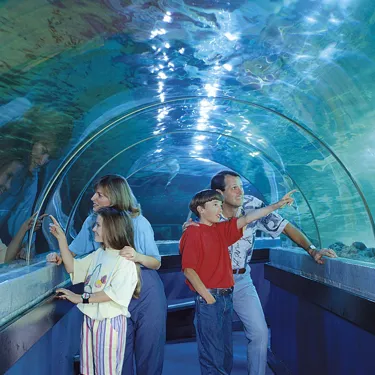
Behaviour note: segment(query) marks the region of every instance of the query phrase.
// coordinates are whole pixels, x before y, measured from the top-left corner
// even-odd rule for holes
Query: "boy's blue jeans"
[[[232,322],[233,307],[232,294],[222,295],[212,293],[216,301],[214,304],[207,304],[201,296],[197,295],[196,300],[196,312],[195,321],[199,354],[199,358],[202,375],[216,375],[220,374],[227,375],[231,373],[233,362]]]

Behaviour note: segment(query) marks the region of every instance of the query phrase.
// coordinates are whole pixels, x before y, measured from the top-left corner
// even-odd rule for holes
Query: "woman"
[[[119,175],[108,175],[99,179],[95,186],[95,193],[92,198],[94,213],[103,207],[111,207],[128,212],[132,218],[134,230],[135,249],[125,249],[121,251],[120,255],[141,265],[142,290],[139,299],[133,298],[129,306],[131,317],[128,321],[127,340],[123,370],[123,374],[134,375],[133,364],[133,356],[135,356],[136,371],[137,375],[158,375],[162,373],[164,354],[164,348],[166,332],[166,319],[167,305],[163,285],[156,271],[160,266],[161,257],[155,242],[152,227],[146,218],[142,216],[140,208],[125,178]],[[85,221],[81,230],[69,247],[70,251],[75,254],[81,255],[89,253],[100,247],[99,243],[95,241],[92,230],[95,220],[95,215],[90,215]],[[48,255],[47,260],[61,264],[61,258],[55,253]]]

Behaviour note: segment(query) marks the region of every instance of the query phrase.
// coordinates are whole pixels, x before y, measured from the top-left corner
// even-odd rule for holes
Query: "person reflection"
[[[0,163],[0,197],[10,189],[14,177],[21,171],[24,166],[24,161],[21,156],[17,156],[12,154],[2,155]],[[33,225],[36,215],[33,215],[22,224],[14,237],[7,247],[0,238],[0,264],[9,262],[15,259],[20,255],[22,248],[23,240],[27,232]],[[36,231],[41,227],[41,221],[44,216],[43,214],[37,221],[35,228]]]
[[[21,157],[10,154],[6,155],[1,155],[0,164],[0,196],[9,190],[11,186],[12,181],[15,175],[21,171],[24,166],[24,162]]]
[[[0,162],[0,197],[9,190],[13,179],[15,175],[21,170],[23,166],[23,162],[22,158],[16,156],[11,154],[6,155],[2,155]],[[0,237],[0,263],[8,262],[10,255],[14,253],[14,248],[20,248],[20,244],[18,243],[18,239],[15,238],[15,241],[8,247],[4,244]]]
[[[41,168],[49,162],[55,146],[49,141],[41,139],[37,139],[33,144],[30,151],[28,163],[21,173],[18,174],[14,180],[12,195],[5,206],[12,207],[13,205],[13,208],[9,214],[7,221],[8,232],[10,237],[14,236],[25,221],[32,213],[36,199],[37,199],[39,187],[39,176],[41,172]]]
[[[3,195],[0,199],[0,237],[8,242],[15,238],[20,230],[25,228],[25,223],[31,216],[39,193],[46,178],[44,168],[50,160],[58,158],[62,149],[70,139],[72,124],[72,118],[68,115],[41,107],[35,107],[25,113],[22,119],[11,122],[2,127],[2,132],[0,138],[0,150],[12,150],[23,157],[22,164],[13,162],[10,167],[14,170],[3,185]],[[24,239],[27,243],[28,236]],[[41,179],[42,170],[43,174]]]
[[[36,217],[36,213],[28,219],[23,223],[18,231],[8,246],[5,245],[0,238],[0,264],[8,263],[20,257],[21,254],[24,249],[25,244],[23,241],[26,234],[32,227],[34,223]],[[41,215],[37,220],[34,230],[40,229],[42,220],[46,215]]]

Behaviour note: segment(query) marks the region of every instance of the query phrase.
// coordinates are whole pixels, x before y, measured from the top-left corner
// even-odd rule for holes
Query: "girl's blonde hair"
[[[138,217],[141,213],[141,209],[128,183],[124,177],[120,175],[107,175],[100,178],[94,185],[95,190],[99,187],[103,189],[105,194],[108,198],[112,207],[113,207],[120,211],[126,211],[130,213],[131,217]]]
[[[103,239],[103,247],[107,246],[116,250],[121,250],[124,246],[129,246],[135,249],[134,240],[134,232],[132,220],[129,213],[126,211],[120,211],[112,207],[106,207],[98,209],[97,214],[102,217]],[[135,298],[139,298],[141,287],[141,277],[140,266],[136,262],[138,281],[133,296]]]

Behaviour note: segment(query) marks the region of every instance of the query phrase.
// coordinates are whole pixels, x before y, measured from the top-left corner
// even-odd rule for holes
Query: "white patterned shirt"
[[[74,259],[74,269],[70,276],[73,284],[84,282],[84,291],[90,293],[95,293],[104,291],[111,300],[106,302],[84,304],[80,302],[77,306],[83,313],[93,319],[102,320],[122,315],[130,317],[128,307],[132,298],[138,279],[136,267],[135,263],[119,255],[119,250],[108,249],[104,250],[100,248],[80,259]]]
[[[235,269],[245,268],[250,261],[252,256],[256,231],[260,230],[268,234],[274,238],[280,235],[288,223],[288,221],[275,212],[273,212],[268,215],[258,220],[252,222],[245,227],[243,237],[233,245],[228,248],[232,262],[232,268]],[[238,209],[236,217],[240,217],[254,210],[266,206],[262,201],[255,197],[250,195],[245,195],[243,206]],[[220,221],[229,220],[222,215]]]

